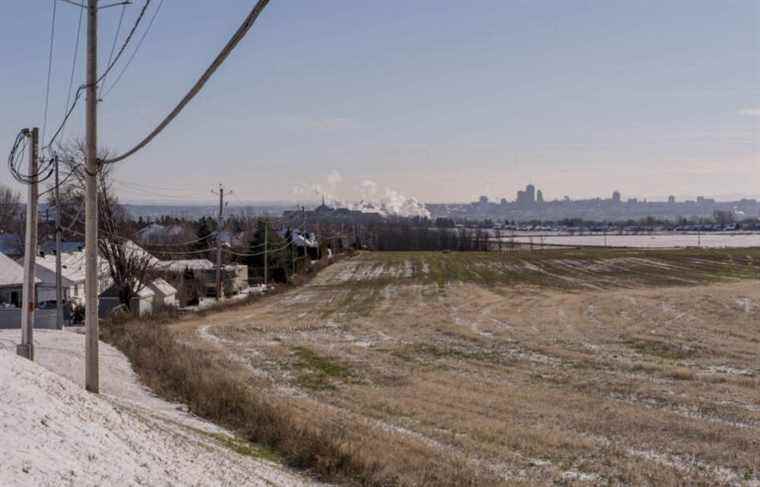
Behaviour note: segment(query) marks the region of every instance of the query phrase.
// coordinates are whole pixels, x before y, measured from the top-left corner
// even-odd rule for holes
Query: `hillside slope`
[[[222,430],[178,410],[176,406],[151,396],[134,381],[126,380],[132,375],[125,358],[113,349],[103,345],[104,395],[87,394],[81,386],[37,364],[18,357],[10,350],[14,332],[3,332],[0,336],[0,444],[4,454],[0,467],[0,486],[17,486],[184,485],[191,486],[234,485],[305,485],[309,482],[287,472],[277,465],[249,455],[242,455],[227,447],[231,441]],[[82,336],[68,332],[36,333],[38,357],[48,366],[67,373],[78,372],[81,368]]]

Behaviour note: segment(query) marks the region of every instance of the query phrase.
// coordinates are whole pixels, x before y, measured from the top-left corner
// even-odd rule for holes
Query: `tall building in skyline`
[[[534,185],[532,184],[527,184],[525,192],[526,192],[526,196],[528,203],[532,204],[535,203],[536,199],[536,189]]]

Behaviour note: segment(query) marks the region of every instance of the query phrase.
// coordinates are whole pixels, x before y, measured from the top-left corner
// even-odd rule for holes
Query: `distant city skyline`
[[[614,189],[639,198],[760,197],[760,159],[758,152],[760,113],[760,1],[671,0],[664,2],[578,0],[572,2],[480,0],[476,4],[442,0],[373,2],[297,0],[271,3],[252,32],[187,111],[147,149],[118,167],[115,177],[138,184],[116,189],[125,202],[161,197],[171,201],[210,200],[209,190],[221,181],[245,201],[319,199],[312,187],[329,188],[339,199],[361,200],[368,180],[382,193],[389,190],[426,202],[464,202],[482,195],[513,198],[516,187],[531,181],[542,188],[545,199],[602,197]],[[118,151],[130,147],[172,108],[251,8],[249,0],[230,0],[223,2],[165,2],[143,46],[121,82],[100,104],[101,144]],[[9,148],[20,127],[42,126],[51,1],[9,2],[4,8],[4,42],[0,44],[0,58],[6,67],[0,96],[0,147]],[[48,134],[63,115],[79,10],[61,1],[58,7]],[[104,64],[119,20],[119,9],[106,9],[101,17],[101,60]],[[82,107],[73,114],[65,137],[83,136]],[[126,8],[125,26],[138,15],[141,0]],[[73,86],[82,84],[81,48]],[[0,182],[20,189],[3,169]],[[159,2],[154,2],[147,14],[152,17]]]

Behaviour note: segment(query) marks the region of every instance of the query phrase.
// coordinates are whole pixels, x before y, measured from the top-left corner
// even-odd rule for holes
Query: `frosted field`
[[[400,476],[397,485],[442,485],[423,481],[422,471],[452,472],[452,464],[474,482],[444,485],[488,486],[541,485],[683,485],[760,486],[760,370],[757,355],[760,348],[760,249],[584,249],[502,252],[363,252],[323,269],[309,284],[225,312],[184,320],[173,326],[180,339],[203,352],[227,359],[242,383],[253,384],[285,414],[292,410],[327,435],[339,428],[339,441],[350,451],[365,452],[380,464],[378,470]]]
[[[701,247],[706,248],[731,248],[760,247],[760,234],[703,234],[699,236],[695,234],[675,234],[661,235],[606,235],[606,245],[612,247],[663,248]],[[522,236],[504,238],[504,240],[528,244],[532,242],[536,245],[544,244],[551,245],[584,246],[605,246],[605,235],[559,236]]]

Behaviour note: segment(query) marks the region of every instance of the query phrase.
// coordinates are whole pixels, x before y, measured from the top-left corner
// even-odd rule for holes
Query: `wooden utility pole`
[[[264,286],[266,287],[268,283],[268,228],[269,224],[268,220],[265,221],[264,250]]]
[[[17,353],[30,360],[34,360],[33,332],[36,302],[35,283],[35,271],[37,248],[38,200],[39,193],[38,188],[39,181],[38,166],[39,131],[36,127],[27,132],[27,136],[31,138],[31,149],[29,155],[29,173],[31,180],[28,186],[28,193],[26,209],[26,226],[24,264],[24,276],[22,298],[22,338],[21,343],[17,348]]]
[[[221,240],[223,228],[224,193],[224,188],[220,183],[219,192],[219,206],[217,224],[217,235],[216,242],[217,246],[216,279],[216,291],[217,301],[221,301],[223,298],[223,291],[222,258],[222,244]]]
[[[60,185],[59,174],[59,159],[56,154],[54,157],[55,184],[54,189],[55,193],[56,219],[55,223],[56,229],[55,237],[56,253],[56,293],[57,325],[58,329],[63,329],[63,311],[62,272],[62,242],[61,207],[59,185]]]
[[[85,379],[87,392],[99,393],[99,364],[98,271],[97,265],[98,253],[98,224],[97,175],[99,167],[97,156],[97,82],[98,56],[98,0],[87,0],[87,51],[86,74],[86,161],[85,176],[86,180],[85,225],[85,267],[86,277],[85,284],[86,306],[86,351],[85,355],[86,369]]]

